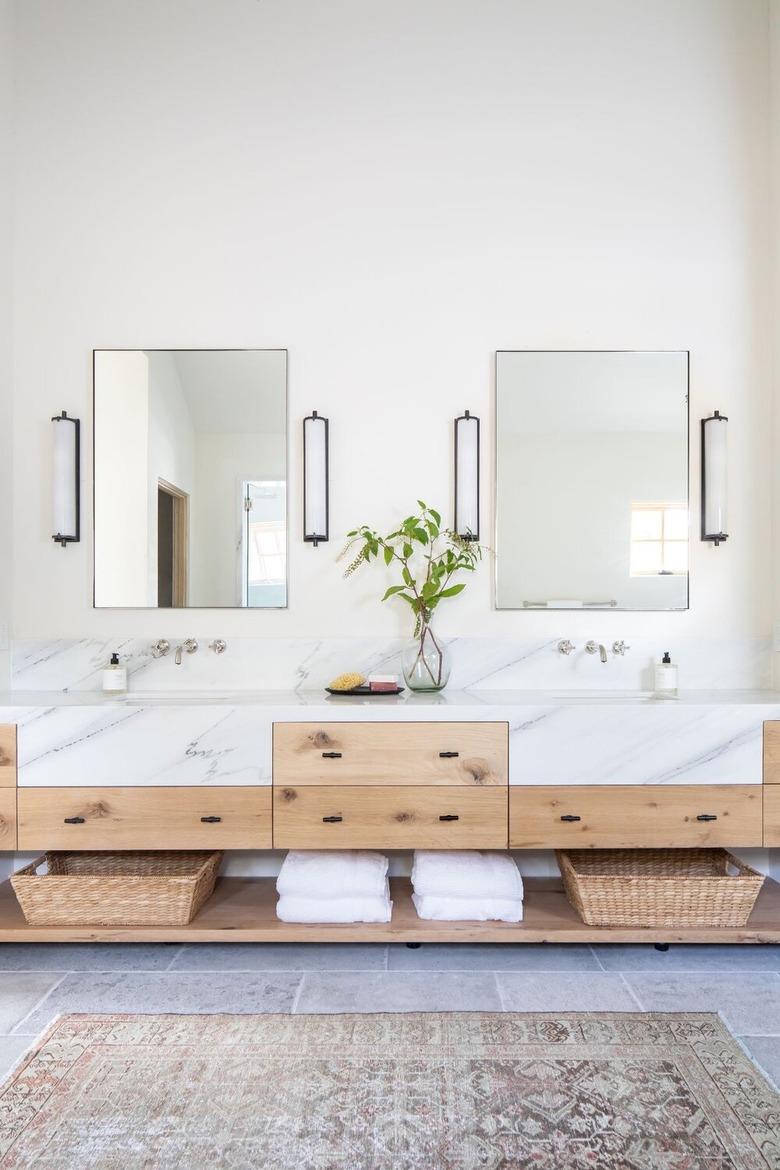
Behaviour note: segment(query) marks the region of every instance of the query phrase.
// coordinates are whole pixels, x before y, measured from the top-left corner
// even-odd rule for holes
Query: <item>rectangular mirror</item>
[[[688,609],[689,493],[688,352],[499,351],[496,358],[496,606],[501,609],[555,608],[559,609],[678,610]]]
[[[285,350],[95,350],[94,359],[94,607],[152,608],[221,607],[278,608],[287,606],[287,354]]]

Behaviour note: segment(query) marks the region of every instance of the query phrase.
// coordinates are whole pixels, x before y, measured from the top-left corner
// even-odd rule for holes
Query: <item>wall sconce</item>
[[[327,542],[329,538],[329,421],[314,410],[311,415],[304,418],[303,423],[304,526],[304,541],[309,542],[316,548],[319,542]]]
[[[464,414],[455,419],[454,463],[455,467],[455,494],[454,531],[465,540],[479,541],[480,448],[480,419],[466,410]]]
[[[53,469],[53,515],[55,532],[51,538],[65,548],[68,543],[80,542],[80,419],[70,418],[64,409],[60,415],[53,416],[51,420],[54,425]]]
[[[728,538],[726,513],[727,497],[727,439],[728,419],[716,410],[713,415],[701,420],[701,540],[713,542],[717,546]]]

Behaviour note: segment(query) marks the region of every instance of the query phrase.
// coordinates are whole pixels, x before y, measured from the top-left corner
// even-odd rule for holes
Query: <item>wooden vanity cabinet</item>
[[[17,766],[16,729],[15,725],[0,725],[0,788],[15,788],[17,784]]]
[[[274,724],[273,785],[273,839],[275,848],[316,849],[507,849],[508,840],[508,723],[445,722],[301,723]]]
[[[25,850],[228,849],[271,849],[271,795],[269,787],[215,787],[196,788],[172,787],[96,788],[27,788],[18,790],[19,848]]]
[[[760,846],[763,840],[762,785],[606,786],[518,787],[510,789],[510,847],[519,849],[692,847],[713,846],[739,847]]]
[[[275,723],[273,731],[273,781],[276,786],[332,785],[341,784],[364,786],[429,786],[506,787],[508,780],[508,725],[503,723],[457,722],[345,722],[311,723]]]

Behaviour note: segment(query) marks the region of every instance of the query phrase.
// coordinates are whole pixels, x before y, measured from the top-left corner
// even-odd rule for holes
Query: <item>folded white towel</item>
[[[414,893],[412,897],[418,916],[422,919],[445,921],[485,921],[496,920],[513,923],[522,921],[523,917],[522,899],[516,898],[481,898],[425,896]]]
[[[331,899],[302,897],[291,895],[279,897],[276,914],[280,921],[292,923],[376,923],[390,922],[393,904],[389,897],[369,896],[344,897]]]
[[[523,883],[514,859],[507,854],[473,851],[415,851],[411,879],[414,890],[417,894],[447,897],[458,896],[473,898],[523,898]]]
[[[380,853],[367,851],[290,851],[285,858],[277,879],[276,887],[279,894],[315,898],[337,898],[358,895],[384,897],[387,882],[388,858]]]

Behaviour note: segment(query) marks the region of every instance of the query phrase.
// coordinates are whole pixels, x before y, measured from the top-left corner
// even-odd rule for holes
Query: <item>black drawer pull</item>
[[[204,816],[200,818],[202,823],[220,823],[222,819],[221,816]]]
[[[459,815],[451,814],[445,814],[439,816],[439,820],[443,822],[450,822],[459,820]]]
[[[331,751],[322,753],[322,758],[329,759],[333,759],[342,758],[342,752]]]
[[[455,751],[442,751],[438,753],[440,758],[459,758],[459,752]]]
[[[698,815],[696,819],[700,822],[708,822],[717,820],[717,815],[713,814],[705,814],[703,813]]]
[[[75,816],[73,817],[69,817],[64,819],[64,823],[69,824],[81,824],[85,823],[85,818],[80,816]]]
[[[322,818],[323,823],[339,823],[343,821],[343,817],[339,815],[335,815],[331,816],[326,816]]]
[[[563,822],[573,823],[574,822],[580,822],[582,818],[578,815],[568,814],[564,814],[566,815],[561,815],[560,820]]]

